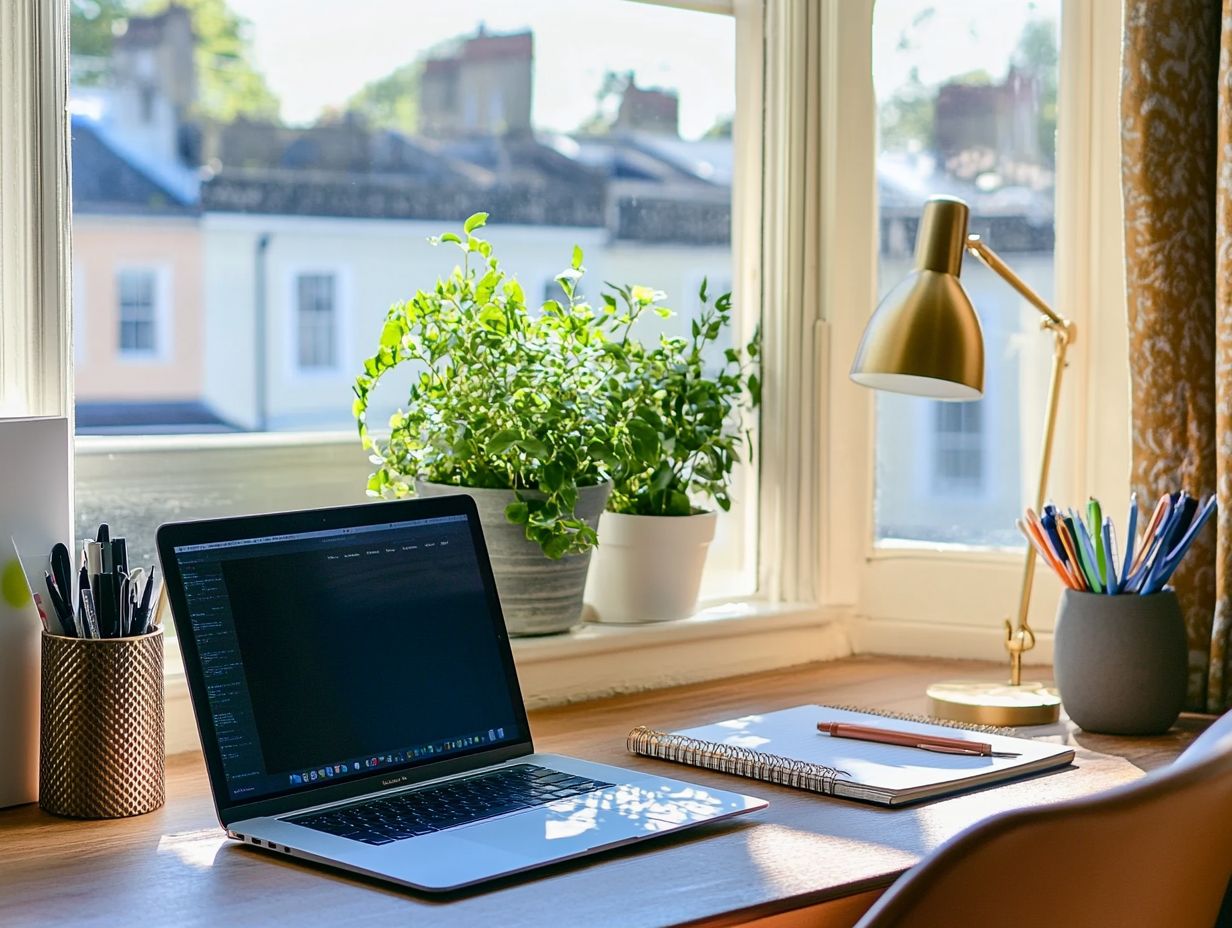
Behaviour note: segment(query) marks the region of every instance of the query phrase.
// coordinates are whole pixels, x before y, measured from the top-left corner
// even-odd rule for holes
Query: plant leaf
[[[463,225],[464,232],[468,235],[477,229],[486,225],[486,222],[489,217],[489,213],[485,212],[476,212],[466,219]]]
[[[498,432],[489,439],[485,447],[486,453],[490,455],[499,455],[504,453],[518,443],[521,437],[519,433],[513,430],[503,430]]]

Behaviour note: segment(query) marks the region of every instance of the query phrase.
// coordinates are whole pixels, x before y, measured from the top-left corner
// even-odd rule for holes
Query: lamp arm
[[[988,246],[984,242],[978,234],[972,233],[967,236],[966,248],[1008,283],[1050,321],[1052,325],[1064,328],[1072,327],[1072,323],[1059,315]]]
[[[1043,431],[1035,508],[1038,514],[1045,503],[1063,372],[1066,366],[1066,354],[1077,333],[1073,322],[1057,314],[1035,291],[1013,272],[1005,262],[974,233],[967,238],[967,249],[1007,282],[1044,316],[1043,327],[1052,332],[1054,344]],[[1011,685],[1021,685],[1022,654],[1035,646],[1035,636],[1029,625],[1028,613],[1036,560],[1035,550],[1028,543],[1016,625],[1006,620],[1006,647],[1011,656]]]

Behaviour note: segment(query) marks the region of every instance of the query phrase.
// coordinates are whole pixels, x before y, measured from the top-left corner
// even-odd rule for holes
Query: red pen
[[[894,745],[939,753],[999,757],[1016,757],[1021,755],[1015,753],[994,751],[991,745],[987,743],[942,737],[835,722],[821,722],[816,725],[819,732],[835,737]]]

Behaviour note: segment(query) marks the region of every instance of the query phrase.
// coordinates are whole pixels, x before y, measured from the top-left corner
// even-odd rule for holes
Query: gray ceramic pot
[[[1054,668],[1062,703],[1070,718],[1085,731],[1122,735],[1162,734],[1175,722],[1183,705],[1187,686],[1187,637],[1176,595],[1169,589],[1148,596],[1095,594],[1064,590],[1056,620]]]
[[[462,487],[417,481],[417,491],[422,497],[465,493],[475,499],[492,565],[506,625],[511,636],[531,636],[565,631],[581,620],[585,584],[591,556],[590,552],[554,560],[545,557],[537,544],[526,540],[522,526],[510,524],[504,514],[506,506],[515,499],[513,491]],[[576,513],[594,528],[611,492],[611,483],[579,488]],[[525,490],[523,496],[536,495]]]

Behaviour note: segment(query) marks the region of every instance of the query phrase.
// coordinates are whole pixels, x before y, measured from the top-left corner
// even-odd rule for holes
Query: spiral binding
[[[830,795],[834,795],[835,783],[841,777],[849,777],[847,773],[838,769],[736,746],[706,741],[640,726],[629,733],[627,740],[628,750],[634,753],[726,773]]]
[[[836,782],[841,778],[849,778],[850,774],[835,768],[735,746],[712,742],[640,726],[629,733],[626,746],[630,752],[781,785],[785,785],[834,796]],[[957,729],[1009,736],[1020,735],[1015,729],[937,719],[927,716],[854,706],[840,705],[825,708],[853,711],[889,718],[934,724]]]

